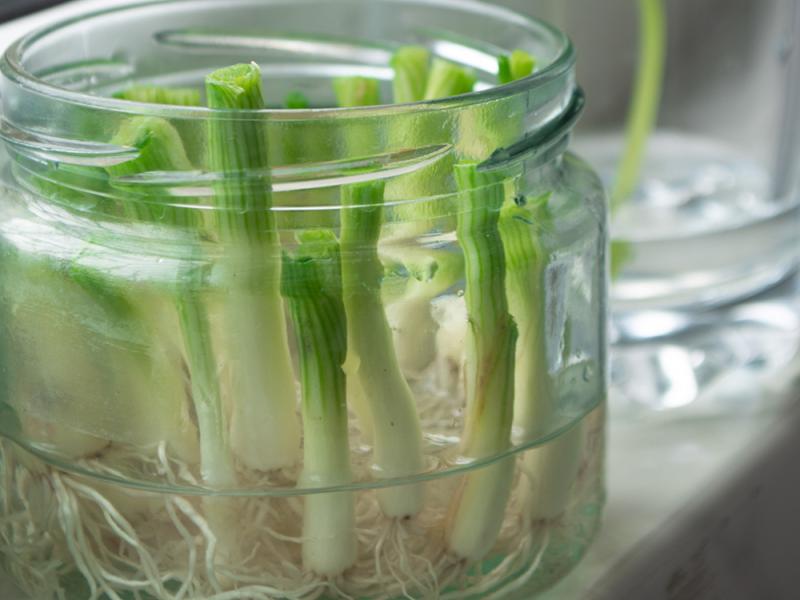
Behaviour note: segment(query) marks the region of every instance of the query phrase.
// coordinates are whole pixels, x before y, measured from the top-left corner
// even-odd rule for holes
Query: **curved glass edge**
[[[543,21],[526,16],[509,9],[471,0],[417,0],[415,4],[448,8],[458,11],[484,12],[524,25],[532,32],[536,30],[544,31],[560,44],[560,50],[556,58],[543,68],[526,77],[504,84],[446,98],[388,105],[340,108],[311,108],[300,111],[270,108],[242,111],[248,114],[278,117],[301,118],[350,115],[369,116],[394,112],[436,110],[449,105],[483,103],[523,91],[558,77],[573,67],[575,60],[575,49],[568,37],[555,27]],[[84,24],[89,20],[139,9],[151,9],[163,6],[186,4],[197,10],[197,0],[159,0],[155,2],[137,2],[80,14],[30,32],[8,46],[0,61],[0,72],[11,82],[57,100],[119,112],[154,116],[207,117],[224,111],[202,107],[157,105],[79,93],[51,84],[27,71],[23,65],[25,52],[33,45],[47,36],[76,23]],[[391,4],[394,0],[366,0],[372,2]],[[210,5],[217,4],[216,0],[200,0]],[[263,7],[263,2],[241,2],[251,4]]]
[[[208,488],[203,486],[180,486],[157,484],[145,481],[138,481],[101,473],[81,466],[77,461],[66,459],[24,439],[20,436],[0,431],[0,437],[7,439],[24,451],[60,470],[83,476],[93,480],[120,485],[128,488],[155,493],[171,493],[196,496],[211,496],[232,497],[251,496],[278,497],[297,496],[344,491],[353,491],[396,487],[457,476],[492,465],[505,459],[544,445],[576,427],[589,415],[599,407],[605,405],[606,397],[598,397],[569,422],[537,439],[511,446],[507,451],[471,461],[439,471],[423,472],[412,476],[371,480],[324,487],[280,487],[225,490]]]

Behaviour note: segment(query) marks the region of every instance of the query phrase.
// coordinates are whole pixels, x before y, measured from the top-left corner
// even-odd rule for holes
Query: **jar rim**
[[[506,19],[532,32],[546,33],[557,45],[558,53],[550,62],[526,77],[462,94],[432,100],[353,107],[329,107],[300,109],[272,108],[249,109],[236,111],[243,116],[301,119],[324,118],[335,114],[340,117],[350,115],[362,117],[374,113],[417,111],[455,105],[463,106],[483,103],[518,93],[548,82],[561,76],[575,64],[575,51],[571,40],[556,27],[542,20],[526,16],[513,10],[476,0],[409,0],[413,4],[480,13]],[[31,31],[10,44],[0,58],[0,70],[10,81],[45,96],[94,108],[118,112],[134,112],[180,117],[211,115],[222,111],[202,106],[186,106],[155,104],[95,95],[58,86],[32,73],[23,66],[25,53],[36,43],[67,27],[83,21],[161,5],[202,4],[213,5],[217,0],[143,0],[77,14]],[[397,0],[346,0],[350,2],[391,4]],[[237,0],[241,4],[279,4],[274,0],[266,2],[259,0]],[[292,0],[295,4],[310,0]]]

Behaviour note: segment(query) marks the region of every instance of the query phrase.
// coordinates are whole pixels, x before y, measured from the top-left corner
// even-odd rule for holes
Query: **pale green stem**
[[[510,312],[519,330],[516,352],[514,418],[514,432],[520,443],[531,440],[546,432],[557,409],[555,393],[551,377],[548,371],[545,300],[546,294],[546,283],[545,278],[549,257],[539,238],[545,220],[536,218],[546,213],[540,207],[546,204],[549,195],[528,202],[539,207],[519,206],[513,203],[503,208],[500,223],[500,230],[507,261],[506,288]]]
[[[468,321],[466,348],[466,401],[464,430],[462,437],[462,453],[469,458],[485,458],[500,454],[509,449],[514,399],[514,353],[517,336],[517,329],[509,313],[505,289],[506,261],[498,225],[504,198],[503,173],[480,172],[472,162],[456,165],[455,175],[463,200],[458,213],[457,236],[464,255],[465,267],[465,299]],[[500,531],[511,489],[514,465],[513,456],[467,475],[452,505],[447,525],[447,541],[451,552],[469,560],[479,560],[490,550]]]
[[[341,233],[342,283],[348,331],[348,377],[358,377],[372,420],[375,476],[379,478],[403,477],[418,474],[423,470],[422,437],[414,397],[399,367],[381,297],[382,264],[378,256],[377,245],[383,218],[383,182],[378,181],[342,187]],[[415,514],[422,508],[423,490],[421,483],[406,486],[386,488],[377,491],[384,514],[393,517],[407,517]]]
[[[640,29],[639,34],[639,59],[630,111],[628,118],[624,148],[611,194],[611,206],[612,212],[616,210],[630,197],[636,186],[643,161],[647,139],[657,120],[662,85],[666,51],[666,36],[667,26],[663,0],[639,0]]]
[[[293,256],[285,256],[282,289],[290,307],[296,336],[302,397],[303,431],[304,439],[302,486],[323,487],[350,483],[352,479],[348,433],[345,377],[342,367],[347,350],[346,323],[342,294],[338,243],[330,231],[308,232]],[[336,576],[354,563],[356,556],[354,497],[351,492],[309,494],[305,499],[303,535],[303,559],[306,569],[327,576]]]
[[[267,470],[290,466],[296,462],[300,448],[300,434],[296,411],[296,391],[288,344],[284,310],[280,292],[280,246],[273,213],[268,166],[266,135],[259,117],[246,116],[241,111],[263,108],[260,71],[255,64],[242,64],[218,70],[206,77],[206,91],[209,107],[220,110],[209,122],[209,166],[212,171],[225,177],[215,188],[219,241],[225,253],[222,270],[229,284],[229,291],[225,299],[227,340],[226,354],[232,370],[229,381],[232,404],[231,445],[236,456],[251,469]]]
[[[199,106],[201,103],[201,95],[199,90],[192,88],[169,88],[157,86],[151,86],[137,85],[115,93],[114,92],[113,97],[137,102],[173,105],[194,106]]]

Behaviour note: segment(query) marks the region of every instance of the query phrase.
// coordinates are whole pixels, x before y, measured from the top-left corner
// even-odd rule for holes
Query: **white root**
[[[358,552],[355,565],[336,577],[324,577],[303,569],[302,554],[303,497],[229,497],[238,510],[236,537],[242,558],[233,564],[216,560],[218,542],[209,524],[203,497],[130,491],[131,496],[148,495],[147,511],[135,510],[131,499],[118,503],[121,493],[107,494],[111,486],[97,486],[87,478],[57,470],[23,453],[8,442],[0,442],[2,476],[0,492],[0,549],[10,574],[32,598],[66,598],[63,579],[84,579],[88,599],[119,599],[124,591],[136,598],[152,597],[165,600],[298,600],[378,598],[435,598],[454,600],[478,597],[502,598],[504,593],[550,575],[552,564],[543,569],[553,535],[568,536],[568,515],[554,521],[533,520],[527,510],[530,481],[518,456],[512,491],[498,539],[490,553],[492,568],[485,572],[447,552],[444,527],[451,498],[457,493],[460,477],[444,477],[428,482],[425,508],[412,519],[389,519],[381,510],[376,490],[355,491],[355,530]],[[198,479],[196,470],[167,455],[165,446],[146,454],[132,449],[114,464],[130,466],[138,459],[140,471],[179,486]],[[103,459],[83,459],[81,467],[116,477],[126,474]],[[250,474],[246,484],[255,487],[292,473],[280,475]],[[579,510],[576,494],[591,495],[589,483],[573,485],[569,504]],[[583,462],[578,481],[594,481],[598,469]],[[357,479],[369,471],[371,458],[365,454],[354,466]],[[444,469],[449,466],[446,452],[435,457]]]

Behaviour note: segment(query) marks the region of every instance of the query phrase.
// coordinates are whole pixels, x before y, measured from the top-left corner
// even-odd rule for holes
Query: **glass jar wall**
[[[365,1],[177,2],[133,6],[87,15],[30,35],[10,48],[3,62],[3,183],[0,210],[0,277],[3,467],[0,525],[5,567],[34,598],[270,598],[525,597],[550,584],[575,564],[594,533],[602,505],[603,403],[605,395],[605,212],[602,188],[593,173],[564,147],[583,102],[573,80],[573,49],[559,31],[507,11],[473,3]],[[476,75],[475,91],[444,99],[335,109],[338,77],[354,75],[374,80],[384,103],[391,99],[393,52],[411,43]],[[533,75],[496,87],[497,58],[519,48],[537,57]],[[310,106],[287,110],[286,97],[307,99]],[[155,89],[180,95],[171,106]]]

